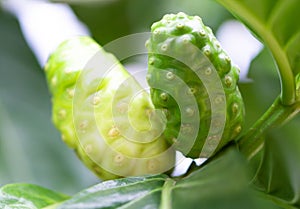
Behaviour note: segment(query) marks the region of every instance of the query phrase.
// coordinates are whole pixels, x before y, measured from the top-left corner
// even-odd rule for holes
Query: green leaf
[[[285,104],[290,104],[294,103],[295,97],[295,87],[294,76],[300,72],[300,60],[299,58],[300,44],[298,44],[300,40],[300,25],[296,22],[300,17],[298,10],[300,6],[300,1],[296,0],[241,0],[237,1],[227,0],[216,0],[219,2],[234,14],[252,30],[268,47],[271,51],[276,61],[281,79],[282,93],[282,102]]]
[[[255,136],[261,134],[262,130],[268,129],[268,125],[258,128],[253,128],[257,123],[260,119],[264,118],[265,113],[272,104],[277,97],[280,91],[280,81],[277,75],[275,70],[275,66],[271,55],[269,51],[265,48],[252,62],[249,70],[248,77],[252,80],[249,82],[239,84],[239,85],[244,102],[246,110],[245,119],[246,122],[244,130],[248,130],[241,136],[243,137],[239,140],[240,146],[245,146],[239,150],[242,152],[249,158],[253,157],[256,153],[262,146],[263,138],[259,136],[257,137]],[[249,139],[245,141],[246,135]],[[246,143],[242,143],[243,139]],[[254,130],[254,133],[250,132]]]
[[[270,131],[266,137],[263,159],[262,163],[256,177],[255,181],[258,186],[265,192],[297,208],[300,208],[300,165],[298,162],[300,158],[300,146],[299,135],[296,134],[299,133],[300,117],[298,117],[291,121],[281,128]]]
[[[21,208],[28,209],[42,208],[47,206],[67,199],[68,196],[41,187],[36,185],[25,184],[19,183],[21,184],[10,184],[5,186],[0,189],[0,208],[4,208],[17,209]]]
[[[300,2],[292,0],[276,1],[238,1],[218,0],[222,4],[246,24],[269,48],[276,60],[279,69],[282,85],[282,98],[284,103],[288,104],[292,102],[295,90],[294,83],[294,78],[299,72],[299,57],[300,45],[295,43],[299,41],[300,27],[295,21],[299,16],[297,9],[300,5]],[[299,208],[299,191],[300,185],[298,179],[300,175],[298,163],[294,163],[299,159],[300,147],[299,140],[295,136],[298,132],[297,127],[300,125],[293,121],[290,125],[270,132],[265,138],[265,147],[263,160],[255,181],[262,191],[270,195],[273,200],[279,204],[287,204]],[[266,103],[270,101],[270,98],[276,96],[274,87],[278,88],[274,81],[278,82],[274,75],[270,73],[270,65],[266,66],[261,54],[252,67],[250,74],[255,75],[253,84],[244,85],[241,89],[244,96],[246,107],[247,117],[251,118],[258,113],[262,113]],[[298,125],[291,125],[294,123]]]
[[[278,96],[280,92],[280,82],[277,75],[275,70],[276,68],[273,61],[272,57],[269,51],[265,47],[261,52],[252,62],[248,73],[248,77],[251,81],[244,83],[239,83],[240,90],[243,97],[244,102],[246,110],[245,119],[246,123],[245,126],[245,130],[249,129],[263,114],[270,106],[273,102]]]
[[[238,209],[242,208],[245,209],[262,208],[267,209],[292,208],[290,205],[283,202],[278,203],[276,198],[253,189],[249,184],[248,172],[245,159],[236,150],[230,149],[222,155],[188,176],[182,179],[172,179],[164,175],[160,175],[141,177],[131,177],[122,179],[106,181],[80,192],[71,198],[60,204],[51,206],[48,208],[65,209],[93,209],[108,208],[137,209],[144,208],[179,209],[184,208],[186,209],[203,208],[225,209],[223,208]]]
[[[299,184],[294,176],[300,176],[298,163],[296,163],[300,157],[299,130],[300,122],[299,117],[284,125],[286,126],[268,132],[268,135],[264,136],[266,142],[265,145],[265,149],[258,154],[255,159],[251,159],[251,167],[253,168],[254,172],[258,174],[255,180],[255,184],[260,187],[262,191],[270,195],[278,204],[288,201],[288,204],[300,207],[295,203],[300,200],[297,198],[298,192],[292,188],[300,188]],[[261,116],[271,104],[278,94],[279,90],[279,81],[274,68],[269,52],[265,49],[254,60],[251,65],[249,76],[253,81],[249,83],[241,84],[240,87],[245,102],[247,115],[246,113],[247,128]],[[263,155],[263,162],[261,162],[261,155]],[[293,199],[296,202],[289,201]],[[260,168],[259,172],[256,171]]]
[[[113,208],[117,207],[126,208],[142,208],[146,206],[150,208],[157,208],[159,201],[161,190],[166,178],[166,175],[154,175],[156,176],[136,177],[132,177],[121,179],[107,181],[94,186],[79,193],[75,195],[70,199],[58,206],[57,209],[77,209],[82,208],[86,209],[107,208]]]
[[[177,182],[173,187],[171,192],[171,196],[168,203],[164,203],[165,207],[161,208],[172,208],[176,209],[183,208],[208,208],[221,209],[228,208],[232,209],[239,208],[248,209],[259,208],[279,208],[267,197],[262,194],[259,194],[251,189],[248,184],[248,177],[247,173],[248,171],[245,166],[246,162],[236,150],[229,150],[223,155],[212,161],[204,167],[185,178]]]
[[[275,66],[271,54],[265,47],[261,52],[252,62],[249,70],[248,77],[252,80],[249,82],[239,84],[240,90],[243,97],[244,102],[246,110],[245,119],[245,130],[248,130],[263,114],[270,106],[279,94],[280,90],[280,82],[275,70]],[[253,166],[254,173],[256,172],[257,168],[260,164],[262,152],[257,155],[253,157],[256,157],[250,161],[252,168]]]

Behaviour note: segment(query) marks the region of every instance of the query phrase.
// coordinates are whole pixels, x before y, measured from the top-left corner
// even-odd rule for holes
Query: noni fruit
[[[146,46],[149,52],[148,63],[148,72],[147,79],[151,89],[151,95],[152,101],[156,108],[164,110],[166,114],[168,122],[164,134],[165,138],[186,156],[194,158],[203,157],[210,157],[230,141],[235,139],[241,133],[244,117],[244,104],[237,83],[239,79],[239,68],[233,64],[230,58],[222,48],[210,28],[204,25],[201,18],[197,16],[189,16],[181,12],[177,14],[167,14],[159,21],[153,24],[151,28],[151,38],[146,42]],[[186,95],[193,95],[194,102]],[[189,149],[186,148],[192,143]]]
[[[175,152],[161,133],[166,122],[164,115],[154,109],[150,96],[126,70],[114,56],[107,52],[89,37],[76,37],[62,43],[51,55],[45,67],[46,76],[52,97],[53,109],[53,122],[61,134],[63,140],[70,148],[74,149],[81,160],[102,179],[111,179],[123,176],[134,176],[138,175],[162,173],[172,169],[175,159]]]

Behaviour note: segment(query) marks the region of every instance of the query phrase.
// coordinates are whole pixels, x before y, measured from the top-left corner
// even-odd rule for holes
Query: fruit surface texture
[[[203,157],[209,157],[215,153],[230,141],[236,139],[242,130],[244,115],[244,104],[237,84],[239,79],[239,68],[233,64],[230,58],[222,48],[210,28],[204,25],[201,18],[197,16],[189,16],[181,12],[177,14],[170,14],[166,15],[159,21],[153,24],[151,28],[151,36],[146,45],[149,52],[148,63],[148,71],[147,80],[150,87],[151,98],[156,108],[164,110],[168,121],[164,134],[169,143],[175,145],[176,149],[184,153],[186,156],[194,158]],[[193,95],[196,105],[189,102],[190,100],[184,99],[188,94]],[[186,149],[187,144],[191,144],[190,140],[194,142],[190,149]],[[222,104],[223,109],[215,108],[217,104]]]
[[[63,141],[71,148],[75,150],[80,159],[94,172],[102,179],[111,179],[123,176],[131,176],[162,173],[172,168],[175,160],[175,152],[161,133],[165,120],[162,114],[157,114],[151,101],[150,96],[126,70],[112,54],[108,53],[89,37],[76,37],[62,43],[53,53],[45,66],[45,70],[50,91],[52,95],[53,111],[52,119],[55,125],[61,133]]]

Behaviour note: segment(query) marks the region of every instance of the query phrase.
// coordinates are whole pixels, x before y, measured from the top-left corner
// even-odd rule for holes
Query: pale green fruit
[[[175,159],[175,151],[167,142],[161,134],[165,123],[163,115],[155,112],[149,94],[143,90],[136,80],[131,77],[130,75],[113,55],[106,52],[95,42],[90,37],[77,37],[64,42],[54,51],[45,67],[49,88],[53,96],[53,122],[62,134],[62,138],[67,145],[75,150],[81,160],[102,179],[111,179],[123,176],[130,176],[161,173],[169,170],[173,167]]]

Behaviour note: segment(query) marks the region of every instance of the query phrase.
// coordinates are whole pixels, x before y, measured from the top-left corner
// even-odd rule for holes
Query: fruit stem
[[[282,125],[294,117],[300,110],[300,104],[299,102],[289,106],[283,105],[282,101],[280,97],[278,97],[271,106],[257,122],[238,140],[238,145],[241,152],[250,160],[255,154],[259,152],[263,146],[264,142],[264,137],[262,137],[265,132],[269,129],[278,126]]]
[[[166,178],[165,184],[164,182],[161,198],[162,196],[160,207],[162,209],[171,209],[172,205],[172,201],[171,197],[172,197],[171,193],[174,186],[176,182],[176,181],[172,180],[174,179],[169,178],[167,180]]]

